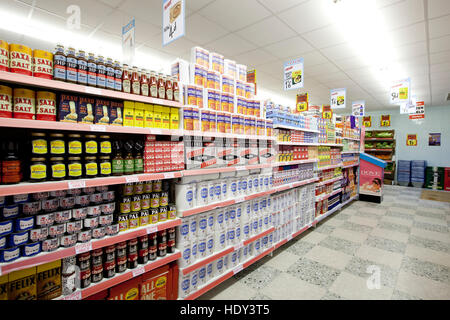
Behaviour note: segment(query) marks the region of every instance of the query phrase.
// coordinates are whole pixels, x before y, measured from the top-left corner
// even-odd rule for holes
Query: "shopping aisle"
[[[246,269],[204,295],[200,299],[333,299],[450,299],[450,203],[420,200],[421,189],[392,186],[385,186],[385,196],[382,204],[355,201],[340,212],[326,219],[317,226],[275,251],[274,256],[265,258]],[[379,266],[381,283],[380,289],[369,290],[366,283],[371,274],[365,272],[370,265]]]

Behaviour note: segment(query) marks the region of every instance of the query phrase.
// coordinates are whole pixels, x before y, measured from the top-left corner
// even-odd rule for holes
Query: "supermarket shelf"
[[[338,167],[342,167],[342,163],[339,163],[341,164],[327,166],[323,167],[319,167],[318,170],[320,171],[324,170],[333,169]]]
[[[366,152],[391,152],[394,150],[392,149],[365,149]]]
[[[292,165],[308,163],[313,163],[318,162],[318,159],[307,159],[305,160],[299,160],[284,162],[276,162],[272,163],[272,166],[275,167],[281,166]]]
[[[128,183],[133,182],[138,182],[176,178],[181,177],[182,175],[181,171],[176,171],[172,172],[128,175],[117,177],[96,178],[73,180],[67,180],[55,182],[47,182],[33,183],[25,182],[13,185],[4,185],[0,186],[0,196],[13,195],[31,193],[64,190],[76,188],[93,187],[111,185]]]
[[[359,196],[357,195],[349,199],[343,203],[338,205],[334,208],[330,210],[324,214],[320,215],[321,216],[316,217],[315,223],[313,224],[316,224],[322,220],[323,219],[337,211],[349,203],[354,200]]]
[[[319,133],[319,131],[317,130],[302,128],[297,127],[293,126],[286,125],[280,124],[275,124],[274,122],[273,128],[288,129],[300,131],[311,132],[315,133]]]
[[[360,141],[360,139],[358,138],[342,137],[342,139],[350,140],[355,141]]]
[[[368,141],[393,141],[396,139],[392,138],[366,138],[363,140]]]
[[[343,144],[339,144],[323,143],[318,144],[321,146],[339,147],[343,147]]]
[[[335,182],[339,180],[343,179],[343,175],[341,175],[332,179],[326,180],[318,183],[317,186],[320,186]]]
[[[346,165],[342,166],[343,169],[352,167],[357,166],[359,166],[359,161],[358,163],[354,164],[356,163],[348,165]]]
[[[181,274],[185,275],[222,257],[234,251],[238,250],[242,247],[261,238],[274,231],[276,228],[272,227],[263,232],[248,239],[240,242],[239,244],[229,247],[215,254],[198,261],[195,263],[185,268],[180,268]]]
[[[274,136],[269,137],[265,135],[245,135],[229,133],[215,132],[193,131],[184,130],[183,132],[184,136],[197,136],[208,137],[227,138],[231,138],[229,139],[235,138],[240,139],[261,140],[275,140]]]
[[[341,154],[359,154],[360,153],[359,149],[358,151],[342,151]]]
[[[276,250],[277,249],[288,242],[289,241],[301,234],[307,230],[312,227],[312,224],[310,224],[304,227],[300,230],[296,232],[291,235],[290,234],[287,238],[280,241],[278,243],[274,245],[274,249]]]
[[[100,97],[141,102],[147,103],[181,108],[181,102],[170,101],[138,95],[125,93],[117,91],[76,84],[55,80],[51,80],[35,77],[2,71],[0,71],[0,81],[28,86],[36,87],[65,92],[72,92],[82,94],[98,96]]]
[[[356,195],[347,200],[343,203],[342,204],[341,206],[343,207],[352,201],[357,199],[358,197],[358,195]]]
[[[19,270],[39,265],[92,250],[100,248],[124,241],[158,231],[163,230],[177,226],[181,224],[181,218],[177,218],[175,219],[150,225],[133,230],[129,230],[124,232],[120,232],[118,235],[90,241],[89,243],[79,244],[69,248],[60,248],[53,252],[39,254],[34,257],[24,257],[9,263],[0,263],[0,275]]]
[[[164,257],[159,257],[154,261],[150,262],[145,265],[140,266],[132,270],[128,270],[111,278],[105,278],[100,282],[91,284],[88,288],[80,289],[69,295],[60,297],[53,300],[79,300],[84,299],[97,293],[114,286],[145,273],[153,270],[159,267],[167,264],[171,262],[175,261],[181,257],[181,252],[177,250],[173,254],[169,254]]]
[[[384,171],[384,174],[389,175],[391,175],[395,172],[391,171]]]
[[[275,142],[279,145],[286,145],[303,146],[319,146],[319,143],[315,143],[297,142],[293,142],[281,141],[277,141]]]
[[[217,277],[212,281],[206,285],[202,288],[191,294],[187,297],[183,300],[193,300],[197,298],[210,290],[226,280],[230,278],[244,269],[249,267],[252,264],[256,262],[270,253],[274,250],[274,247],[272,246],[257,256],[245,262],[240,264],[236,267],[229,271],[223,275]]]
[[[226,172],[230,172],[255,169],[268,168],[272,167],[272,163],[267,163],[263,164],[247,165],[243,166],[227,167],[222,168],[200,169],[186,170],[182,171],[182,176],[187,176],[198,175],[216,173]]]
[[[316,176],[315,178],[308,179],[291,183],[285,185],[281,185],[273,188],[274,192],[278,192],[286,190],[291,189],[304,185],[311,183],[317,182],[319,180]]]
[[[326,199],[343,191],[343,190],[344,189],[340,188],[336,190],[329,194],[328,194],[321,196],[316,197],[316,202],[321,201]]]

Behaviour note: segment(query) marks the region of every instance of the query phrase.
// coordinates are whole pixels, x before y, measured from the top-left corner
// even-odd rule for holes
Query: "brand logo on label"
[[[203,230],[206,229],[207,225],[207,220],[205,219],[201,219],[203,220],[200,220],[199,224],[199,228]]]
[[[220,237],[219,242],[220,240],[220,242],[222,245],[225,241],[225,234],[221,234]]]
[[[183,290],[187,290],[189,289],[189,285],[190,281],[187,279],[185,280],[183,280],[182,284],[182,288]]]
[[[208,249],[212,249],[214,243],[213,239],[209,239],[207,242],[207,247]]]
[[[205,242],[201,242],[200,244],[199,242],[198,248],[199,252],[205,252],[206,248],[206,244]]]
[[[232,183],[231,186],[231,190],[232,192],[236,192],[237,184],[236,183]]]
[[[189,232],[189,225],[187,224],[185,224],[180,227],[181,229],[181,234],[184,236],[188,234]]]
[[[203,199],[207,198],[208,194],[208,189],[206,188],[202,188],[201,191],[201,196]]]
[[[213,226],[214,220],[213,216],[209,216],[211,217],[208,217],[208,225],[209,227]]]

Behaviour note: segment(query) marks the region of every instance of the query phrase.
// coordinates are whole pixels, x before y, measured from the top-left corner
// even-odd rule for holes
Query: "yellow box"
[[[9,300],[37,300],[36,272],[36,266],[28,269],[11,272],[9,275],[8,292],[8,296]]]
[[[160,106],[154,105],[154,127],[157,128],[162,128],[162,107]]]
[[[145,105],[144,103],[136,102],[135,101],[134,120],[134,127],[139,127],[143,128],[144,126],[144,113]]]
[[[51,300],[58,297],[62,294],[61,277],[61,260],[56,261],[37,266],[37,300]]]
[[[125,101],[124,103],[123,122],[123,126],[131,127],[134,126],[134,115],[135,103],[131,101]]]
[[[153,128],[154,126],[154,113],[153,109],[154,109],[153,105],[147,104],[145,105],[144,116],[144,127],[149,128]]]
[[[161,111],[164,113],[170,113],[171,108],[169,107],[162,106],[161,109],[162,107]]]
[[[162,114],[162,128],[166,129],[170,129],[170,113],[164,112]]]
[[[174,130],[179,129],[180,122],[179,117],[179,109],[177,108],[170,108],[170,129]]]
[[[2,275],[4,276],[0,276],[0,301],[3,300],[8,300],[8,275]]]

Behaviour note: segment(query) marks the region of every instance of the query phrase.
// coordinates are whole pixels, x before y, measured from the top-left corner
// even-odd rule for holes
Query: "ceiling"
[[[0,10],[8,10],[26,18],[49,22],[62,28],[66,28],[67,6],[75,4],[81,7],[81,28],[80,33],[121,43],[121,27],[135,16],[137,49],[169,62],[178,57],[190,60],[190,48],[197,45],[221,53],[227,57],[257,70],[257,86],[292,99],[297,92],[293,90],[285,92],[282,87],[283,63],[291,58],[303,57],[305,61],[305,88],[301,91],[310,93],[310,102],[314,104],[329,104],[329,89],[347,87],[347,101],[365,99],[367,110],[384,110],[393,107],[389,103],[389,88],[376,80],[370,65],[359,57],[321,8],[325,0],[186,0],[186,35],[167,46],[162,47],[161,22],[162,0],[1,0]],[[384,18],[395,47],[398,65],[407,70],[412,82],[412,92],[428,106],[448,105],[446,98],[450,90],[450,0],[377,0],[377,6]],[[0,37],[7,41],[24,41],[33,48],[53,47],[0,29]]]

